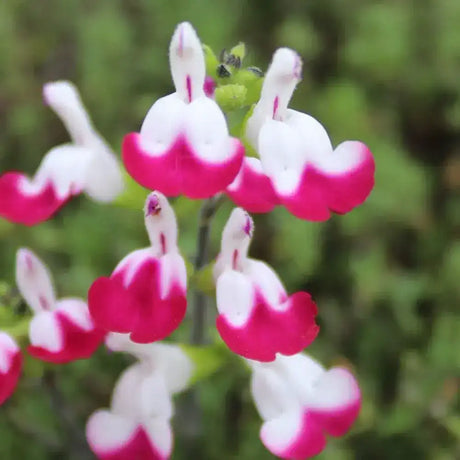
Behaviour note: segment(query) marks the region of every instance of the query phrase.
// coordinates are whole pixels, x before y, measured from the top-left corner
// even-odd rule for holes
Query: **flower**
[[[236,179],[227,189],[227,193],[234,202],[251,212],[269,212],[275,205],[282,204],[294,215],[299,218],[314,221],[322,221],[328,219],[332,211],[338,213],[346,213],[363,203],[373,188],[375,164],[371,152],[363,143],[356,141],[346,141],[337,146],[334,150],[326,130],[318,121],[309,115],[287,108],[294,90],[301,77],[302,64],[299,56],[293,50],[282,48],[276,51],[265,78],[260,99],[247,123],[247,137],[258,153],[260,160],[255,158],[245,158],[243,165]]]
[[[224,229],[222,237],[221,250],[214,268],[216,283],[217,306],[219,314],[216,322],[218,330],[223,340],[232,351],[247,358],[260,361],[273,361],[278,353],[289,355],[297,353],[310,344],[315,338],[319,330],[314,320],[318,309],[307,292],[298,292],[289,296],[274,270],[262,261],[256,260],[246,257],[254,226],[251,218],[242,208],[235,208],[232,213]]]
[[[203,49],[195,31],[189,23],[185,22],[177,26],[170,45],[170,66],[176,92],[157,100],[147,114],[139,133],[131,133],[126,136],[123,143],[123,161],[128,172],[137,182],[148,188],[158,190],[168,196],[183,194],[190,198],[207,198],[225,189],[234,179],[240,167],[244,153],[244,148],[238,139],[230,137],[224,115],[214,100],[207,98],[204,91],[205,75],[205,63]]]
[[[174,211],[164,196],[158,192],[153,192],[147,198],[145,205],[145,222],[151,245],[147,248],[136,250],[125,257],[117,266],[110,277],[99,277],[91,286],[88,294],[89,308],[94,321],[101,327],[109,331],[124,333],[131,333],[131,339],[136,342],[145,343],[163,339],[173,332],[183,319],[186,309],[186,288],[187,280],[185,263],[179,252],[177,245],[177,225]]]
[[[162,344],[135,344],[127,336],[120,334],[108,334],[106,345],[114,351],[125,351],[137,357],[139,361],[123,372],[114,388],[110,410],[99,410],[92,414],[87,423],[86,434],[89,445],[98,458],[104,460],[126,459],[147,460],[161,460],[169,458],[172,450],[173,438],[170,422],[173,414],[172,395],[185,389],[190,378],[192,370],[191,362],[178,346]]]
[[[264,421],[260,431],[261,440],[267,449],[276,456],[287,459],[303,459],[318,455],[326,446],[326,434],[333,436],[342,436],[348,431],[358,415],[361,404],[361,395],[357,381],[347,369],[336,366],[327,371],[317,361],[306,355],[301,353],[290,357],[278,356],[273,363],[250,362],[253,371],[251,385],[251,391],[258,411]]]
[[[77,298],[64,298],[60,300],[56,300],[51,278],[48,270],[41,260],[29,249],[22,248],[18,250],[16,258],[16,283],[21,294],[34,313],[29,326],[29,336],[31,344],[28,348],[28,352],[33,356],[42,360],[55,363],[66,363],[78,359],[89,358],[102,342],[105,334],[101,329],[95,326],[90,316],[86,302]]]
[[[84,191],[96,201],[107,202],[113,200],[122,190],[123,182],[119,164],[109,146],[94,129],[76,88],[72,83],[63,80],[45,84],[43,90],[44,100],[63,121],[72,139],[72,143],[60,145],[50,150],[44,157],[32,180],[20,172],[7,172],[0,177],[0,215],[10,221],[27,225],[34,225],[48,219],[71,197]]]
[[[4,403],[12,394],[14,391],[21,373],[23,359],[21,351],[14,339],[9,334],[0,331],[0,405]]]

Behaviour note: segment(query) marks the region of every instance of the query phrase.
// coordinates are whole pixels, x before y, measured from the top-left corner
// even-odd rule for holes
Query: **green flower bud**
[[[224,112],[228,112],[236,110],[246,105],[246,99],[247,89],[243,85],[235,84],[229,84],[216,88],[215,93],[215,99],[218,104]]]

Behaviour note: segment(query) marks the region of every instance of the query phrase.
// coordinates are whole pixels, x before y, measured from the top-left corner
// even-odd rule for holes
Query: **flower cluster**
[[[323,451],[327,435],[340,436],[347,432],[359,413],[361,397],[357,381],[347,369],[337,367],[327,370],[303,352],[318,336],[317,306],[308,292],[289,293],[272,267],[247,255],[255,227],[249,212],[268,212],[280,204],[298,218],[314,221],[328,220],[332,212],[345,214],[365,201],[373,186],[375,165],[370,149],[358,141],[345,141],[334,149],[325,128],[311,116],[288,108],[288,104],[301,77],[302,61],[295,51],[285,48],[277,50],[263,81],[259,102],[249,111],[244,137],[258,157],[245,156],[244,142],[230,136],[225,116],[215,99],[217,82],[206,74],[205,51],[190,23],[181,23],[172,35],[169,56],[175,92],[156,101],[147,113],[139,133],[130,133],[124,137],[122,152],[124,167],[136,182],[152,190],[144,204],[144,218],[150,246],[132,252],[120,261],[111,274],[96,279],[88,290],[88,303],[81,299],[67,298],[57,301],[48,270],[32,251],[23,248],[17,252],[16,281],[20,292],[34,313],[29,327],[30,355],[57,364],[90,357],[103,341],[110,350],[128,353],[138,360],[123,373],[114,387],[110,409],[96,411],[88,420],[86,434],[91,450],[101,459],[166,459],[172,454],[173,440],[170,422],[173,415],[172,396],[186,388],[194,366],[179,346],[159,342],[170,336],[182,323],[187,311],[187,264],[178,247],[178,228],[175,213],[167,198],[182,195],[194,199],[207,199],[223,193],[239,206],[232,211],[222,233],[221,248],[213,266],[217,310],[216,327],[227,348],[242,357],[252,373],[251,392],[263,422],[259,436],[268,450],[281,458],[304,459]],[[66,82],[45,84],[44,99],[62,119],[74,142],[48,151],[33,179],[14,171],[0,176],[0,215],[18,224],[33,225],[47,219],[74,195],[83,191],[98,201],[112,201],[123,189],[121,168],[107,144],[93,128],[74,86]],[[0,404],[11,394],[20,374],[22,355],[12,337],[0,332]],[[226,57],[227,66],[241,61]]]

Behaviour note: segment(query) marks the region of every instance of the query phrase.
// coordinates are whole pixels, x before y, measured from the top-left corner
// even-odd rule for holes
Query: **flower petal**
[[[132,365],[123,372],[116,383],[113,393],[111,407],[113,412],[126,417],[134,419],[145,420],[155,417],[159,417],[168,421],[172,416],[172,402],[166,386],[165,380],[162,374],[159,370],[151,368],[147,363],[139,362]]]
[[[314,392],[308,406],[310,412],[325,431],[332,436],[342,436],[349,430],[359,413],[361,405],[361,393],[357,382],[353,375],[346,369],[337,367],[331,369],[323,374],[316,382]]]
[[[27,303],[34,312],[49,311],[55,309],[55,295],[50,273],[45,264],[30,250],[26,248],[22,248],[17,251],[16,258],[16,284],[21,294]]]
[[[184,138],[179,137],[169,150],[162,155],[152,155],[141,148],[140,136],[136,133],[131,133],[125,137],[123,144],[123,161],[128,172],[137,182],[148,188],[158,190],[168,196],[176,196],[183,194],[190,198],[197,199],[208,198],[221,191],[232,182],[239,170],[244,153],[244,148],[239,140],[233,138],[229,139],[226,151],[232,153],[226,161],[218,163],[207,162],[200,159]]]
[[[160,372],[163,376],[169,393],[171,394],[179,392],[185,389],[190,379],[193,369],[193,364],[185,352],[178,346],[159,342],[148,344],[141,344],[133,342],[130,338],[128,334],[109,333],[106,338],[106,345],[110,350],[130,353],[146,365],[150,369]]]
[[[128,419],[105,410],[99,410],[92,415],[87,422],[86,431],[86,436],[89,444],[92,450],[100,460],[126,460],[130,459],[155,460],[163,460],[169,457],[171,449],[168,442],[172,445],[172,437],[170,429],[166,422],[162,422],[155,424],[149,424],[148,429],[144,429],[143,425],[130,419]],[[161,449],[157,448],[153,441],[159,441],[159,445]],[[155,438],[151,435],[155,433]]]
[[[84,187],[86,170],[92,153],[87,149],[82,147],[69,145],[63,145],[51,149],[44,157],[38,170],[32,180],[20,172],[8,172],[0,177],[0,215],[13,222],[29,225],[34,225],[47,219],[61,207],[69,198],[80,193]]]
[[[274,190],[270,179],[264,172],[260,160],[250,157],[245,157],[240,170],[234,181],[226,188],[226,193],[237,205],[242,207],[249,212],[258,213],[270,212],[279,202],[276,194]]]
[[[23,357],[20,348],[11,336],[4,332],[0,332],[0,405],[2,404],[11,396],[15,389],[22,370]]]
[[[28,348],[28,352],[33,356],[44,361],[56,363],[65,363],[80,359],[89,358],[96,350],[102,342],[105,334],[103,330],[95,327],[91,320],[86,304],[78,299],[64,299],[58,303],[58,308],[53,312],[44,312],[35,315],[30,324],[30,336],[31,344]]]
[[[217,328],[223,340],[232,351],[247,358],[264,362],[274,361],[277,352],[286,355],[292,355],[299,352],[310,344],[315,338],[320,328],[315,324],[315,317],[317,312],[315,303],[311,299],[310,295],[304,292],[298,292],[288,298],[281,310],[272,308],[260,294],[254,295],[252,306],[244,308],[250,311],[250,315],[245,322],[232,323],[228,315],[220,313],[216,321]],[[235,292],[227,289],[227,301],[229,305],[232,301],[241,308],[235,296]]]
[[[326,444],[326,439],[320,427],[315,421],[310,414],[297,411],[293,411],[285,413],[279,417],[268,421],[263,424],[260,433],[261,440],[270,452],[279,457],[285,459],[296,459],[301,460],[312,457],[320,453],[324,448]]]
[[[174,278],[174,282],[168,281],[170,286],[166,296],[162,297],[162,287],[168,284],[162,280],[165,275],[162,269],[161,259],[147,256],[145,252],[136,251],[126,258],[127,262],[122,261],[110,278],[100,278],[93,283],[88,294],[89,308],[92,316],[97,325],[109,331],[126,333],[131,331],[131,339],[136,342],[147,343],[163,339],[176,329],[184,317],[186,308],[186,294],[179,278]],[[130,259],[140,253],[142,257],[134,262]]]

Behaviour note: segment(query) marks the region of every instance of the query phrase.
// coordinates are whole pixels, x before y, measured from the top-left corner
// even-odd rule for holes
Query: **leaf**
[[[143,208],[144,202],[149,191],[140,185],[130,177],[128,173],[124,172],[124,181],[125,185],[124,192],[120,195],[117,198],[113,203],[117,206],[135,210],[139,210]]]
[[[184,352],[185,352],[195,365],[191,380],[191,384],[203,380],[207,378],[219,370],[225,363],[227,354],[224,348],[218,345],[200,346],[181,344],[180,346]]]

